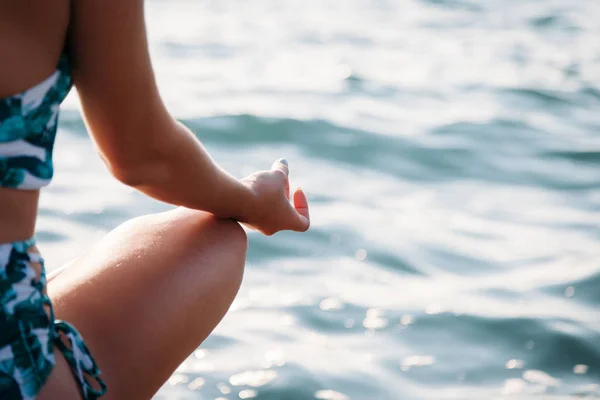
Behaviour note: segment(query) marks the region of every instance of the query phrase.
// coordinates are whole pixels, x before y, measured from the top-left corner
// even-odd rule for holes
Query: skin
[[[50,2],[38,0],[0,1],[0,54],[11,62],[0,62],[0,98],[16,94],[43,80],[53,72],[68,40],[74,69],[74,81],[78,91],[87,128],[110,173],[121,181],[156,199],[181,207],[169,212],[137,218],[120,226],[89,251],[50,276],[47,290],[53,302],[57,318],[69,321],[78,328],[95,358],[109,387],[107,399],[146,399],[152,396],[176,368],[210,333],[225,314],[236,294],[242,278],[247,245],[245,234],[237,222],[268,235],[284,230],[305,231],[309,226],[308,202],[301,189],[290,194],[287,162],[277,162],[269,169],[238,181],[217,166],[194,135],[170,116],[158,92],[147,47],[142,0],[57,0]],[[27,239],[34,234],[39,192],[0,188],[0,244]],[[43,399],[76,399],[81,397],[70,369],[57,350],[57,364],[38,398]]]
[[[221,220],[207,213],[179,208],[165,213],[141,217],[124,224],[111,233],[59,274],[51,277],[47,290],[54,304],[57,318],[64,319],[74,324],[83,336],[102,371],[102,377],[108,385],[107,399],[148,399],[155,393],[187,356],[197,348],[224,316],[236,294],[242,279],[247,244],[245,231],[233,220]],[[69,370],[51,377],[58,386],[73,381]],[[43,399],[69,398],[62,395],[73,391],[49,390],[43,393]]]

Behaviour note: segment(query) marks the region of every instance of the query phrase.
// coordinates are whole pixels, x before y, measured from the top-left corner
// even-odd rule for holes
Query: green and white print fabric
[[[55,364],[50,329],[51,321],[45,311],[46,297],[43,292],[45,278],[43,271],[39,275],[30,263],[41,262],[39,255],[26,251],[34,243],[28,241],[0,245],[0,296],[1,300],[0,317],[0,399],[33,399],[41,389]]]
[[[100,371],[77,330],[67,322],[55,320],[50,300],[45,293],[46,283],[45,271],[42,256],[29,250],[34,246],[34,239],[0,245],[0,400],[20,400],[35,399],[50,375],[55,364],[54,345],[61,352],[69,364],[78,383],[84,400],[93,400],[106,393],[106,386],[100,378]],[[62,54],[56,71],[42,82],[23,92],[7,98],[0,99],[0,187],[31,190],[41,188],[49,183],[53,175],[52,154],[57,128],[59,107],[72,86],[70,63],[67,54]]]
[[[0,99],[0,187],[34,190],[47,185],[53,176],[52,153],[56,134],[59,108],[60,104],[68,93],[72,85],[70,64],[67,55],[62,55],[57,70],[49,77],[35,86],[19,94],[6,98]]]
[[[43,260],[39,254],[28,250],[34,246],[34,239],[31,240],[0,245],[0,400],[22,400],[35,399],[48,378],[55,363],[54,346],[58,348],[68,362],[79,385],[83,399],[88,400],[96,399],[106,392],[106,386],[100,378],[100,372],[83,339],[74,327],[66,322],[54,319],[51,301],[45,293],[46,280]]]

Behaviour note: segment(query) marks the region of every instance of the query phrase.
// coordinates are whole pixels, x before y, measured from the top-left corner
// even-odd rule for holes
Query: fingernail
[[[289,168],[288,161],[284,158],[280,158],[278,161],[277,159],[277,163],[280,163],[285,166]]]
[[[297,191],[303,192],[302,188],[301,187],[297,187],[296,190]]]

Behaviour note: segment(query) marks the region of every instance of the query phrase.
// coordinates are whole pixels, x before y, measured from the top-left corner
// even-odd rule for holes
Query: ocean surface
[[[292,187],[302,185],[311,202],[312,227],[306,234],[281,233],[269,238],[251,232],[245,281],[231,310],[210,338],[188,358],[154,398],[158,399],[363,400],[440,399],[535,399],[600,398],[600,39],[600,2],[593,0],[302,0],[208,1],[156,0],[147,2],[149,39],[159,85],[170,110],[194,131],[221,165],[238,177],[269,167],[276,158],[285,157],[290,161]],[[77,109],[75,92],[66,103],[56,150],[57,178],[42,196],[38,238],[51,270],[79,254],[108,231],[131,217],[170,208],[132,191],[111,178],[95,154]]]

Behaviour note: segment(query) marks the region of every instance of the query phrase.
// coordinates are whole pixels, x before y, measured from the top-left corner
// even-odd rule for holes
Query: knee
[[[243,228],[234,220],[218,218],[211,214],[201,211],[186,209],[181,207],[166,212],[138,217],[123,224],[108,235],[117,243],[126,242],[127,252],[146,251],[148,243],[152,243],[159,247],[168,248],[170,254],[183,259],[198,259],[207,261],[205,265],[210,265],[213,261],[218,264],[230,266],[241,272],[244,268],[248,244],[247,236]]]
[[[226,264],[242,271],[245,264],[246,255],[248,246],[248,241],[246,233],[239,223],[230,219],[220,219],[209,213],[193,211],[188,217],[191,224],[192,232],[192,240],[196,243],[200,243],[205,249],[209,248],[211,253],[215,254],[219,254],[228,260]]]
[[[248,240],[246,232],[238,222],[231,220],[227,221],[223,221],[226,223],[227,236],[231,238],[230,239],[233,244],[234,249],[242,254],[245,259],[247,253],[248,245]]]
[[[214,287],[218,287],[223,299],[228,298],[231,303],[238,291],[242,281],[244,273],[248,243],[246,232],[236,221],[217,218],[210,214],[202,213],[197,216],[197,228],[195,237],[196,243],[203,243],[201,252],[211,258],[214,262],[201,262],[201,269],[204,280],[207,274],[214,277],[213,283]]]
[[[231,252],[245,257],[248,244],[247,236],[243,228],[236,221],[229,219],[220,219],[207,212],[179,207],[166,212],[139,217],[126,223],[146,231],[155,232],[160,232],[166,236],[175,235],[183,242],[187,242],[186,238],[197,244],[207,243],[211,246],[225,246]]]
[[[245,259],[248,245],[248,241],[246,233],[239,223],[233,220],[227,219],[220,219],[210,214],[202,213],[203,215],[200,217],[202,220],[201,224],[207,229],[212,243],[222,243],[227,249],[227,250],[241,256]]]
[[[199,279],[211,281],[215,285],[230,293],[236,293],[243,277],[248,243],[245,231],[236,221],[228,219],[220,219],[211,214],[201,211],[186,209],[181,207],[162,213],[144,216],[128,223],[126,237],[136,237],[135,243],[139,243],[141,253],[148,243],[158,243],[160,248],[165,249],[162,254],[168,253],[172,259],[178,259],[177,264],[183,266],[192,266],[191,270]],[[132,246],[132,241],[128,241],[128,246]],[[131,253],[136,249],[129,249]]]

